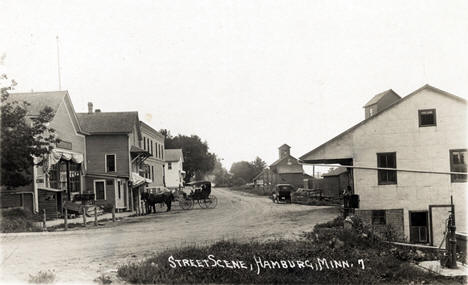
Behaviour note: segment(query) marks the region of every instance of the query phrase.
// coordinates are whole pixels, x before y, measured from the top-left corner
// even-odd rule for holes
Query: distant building
[[[327,173],[321,175],[323,178],[320,185],[321,185],[322,195],[325,196],[334,196],[336,197],[341,196],[344,190],[348,186],[349,180],[347,168],[339,167],[338,168],[332,169]]]
[[[86,170],[86,159],[85,138],[86,132],[81,128],[69,95],[67,91],[49,92],[11,93],[7,101],[25,101],[30,104],[27,108],[27,119],[35,117],[47,106],[53,109],[54,116],[49,126],[55,130],[57,137],[62,140],[46,158],[43,166],[38,167],[31,165],[33,172],[33,182],[29,185],[9,190],[2,188],[1,196],[1,208],[16,207],[22,207],[31,211],[40,212],[45,209],[49,218],[54,218],[62,213],[62,206],[64,202],[72,199],[74,195],[82,192],[84,188],[84,174]]]
[[[141,193],[147,183],[152,181],[143,177],[144,173],[143,163],[151,154],[142,148],[142,136],[137,112],[103,112],[99,110],[93,111],[93,104],[88,103],[88,113],[78,113],[78,117],[81,127],[90,135],[86,135],[87,165],[85,193],[95,193],[96,204],[110,204],[118,209],[136,211],[140,210]]]
[[[309,175],[305,174],[302,166],[297,159],[290,155],[290,145],[284,144],[279,147],[279,158],[266,169],[256,176],[253,180],[256,186],[266,187],[270,190],[278,184],[291,184],[297,187],[304,187],[304,179],[308,179],[311,177]]]
[[[178,189],[183,186],[184,181],[185,173],[183,169],[183,163],[184,161],[182,149],[166,149],[164,154],[165,160],[165,177],[166,187],[172,189]]]
[[[140,126],[142,134],[142,144],[143,149],[150,153],[150,156],[145,160],[144,165],[144,177],[151,180],[151,182],[147,184],[146,188],[150,190],[150,192],[156,191],[161,189],[165,186],[164,175],[164,167],[165,163],[164,158],[164,141],[165,137],[160,133],[154,129],[144,122],[140,121]]]
[[[452,196],[454,204],[457,230],[461,232],[467,232],[467,212],[466,208],[467,194],[467,100],[428,85],[426,85],[403,98],[396,101],[384,109],[371,116],[366,115],[366,119],[325,143],[315,148],[301,157],[303,163],[316,164],[339,164],[348,166],[349,182],[355,194],[359,194],[360,204],[356,212],[365,221],[373,225],[377,229],[389,224],[399,233],[401,238],[406,238],[411,242],[439,246],[443,240]]]

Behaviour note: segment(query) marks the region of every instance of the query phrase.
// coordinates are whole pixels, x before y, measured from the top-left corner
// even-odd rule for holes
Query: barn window
[[[116,155],[114,154],[106,154],[105,158],[106,162],[106,172],[116,172]]]
[[[419,117],[419,126],[421,127],[432,126],[436,126],[436,110],[434,109],[428,109],[424,110],[420,110],[418,111]]]
[[[396,154],[397,153],[394,152],[390,153],[377,153],[377,162],[378,168],[391,168],[396,168]],[[396,170],[382,170],[378,169],[378,184],[380,185],[391,184],[397,184],[397,175]]]
[[[386,223],[386,217],[385,210],[373,210],[372,213],[372,224],[375,225],[385,225]]]
[[[451,172],[467,172],[467,165],[466,160],[467,150],[465,149],[461,149],[459,150],[450,150],[450,160]],[[452,174],[451,177],[451,181],[454,182],[466,182],[467,180],[467,175],[463,174]]]
[[[105,180],[94,180],[94,191],[96,199],[97,200],[105,200],[106,198],[106,191]]]

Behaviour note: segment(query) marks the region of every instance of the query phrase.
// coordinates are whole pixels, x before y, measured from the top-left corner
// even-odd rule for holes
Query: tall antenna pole
[[[61,77],[60,62],[59,45],[59,38],[57,34],[56,38],[57,52],[57,60],[58,76],[59,92],[61,89]]]

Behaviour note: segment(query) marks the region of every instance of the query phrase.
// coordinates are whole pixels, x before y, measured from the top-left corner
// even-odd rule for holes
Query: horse
[[[152,207],[154,213],[156,213],[156,209],[155,204],[158,203],[165,203],[167,207],[167,212],[171,210],[171,206],[172,202],[174,199],[174,195],[170,192],[164,192],[159,194],[155,194],[146,192],[143,192],[141,195],[142,200],[145,201],[146,209],[146,213],[151,213],[151,209]]]

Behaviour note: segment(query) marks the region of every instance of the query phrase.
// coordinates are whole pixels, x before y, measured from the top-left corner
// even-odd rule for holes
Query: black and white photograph
[[[468,1],[416,0],[412,1],[330,0],[97,0],[1,0],[0,11],[0,284],[448,284],[468,284],[467,244],[468,234],[468,156]]]

